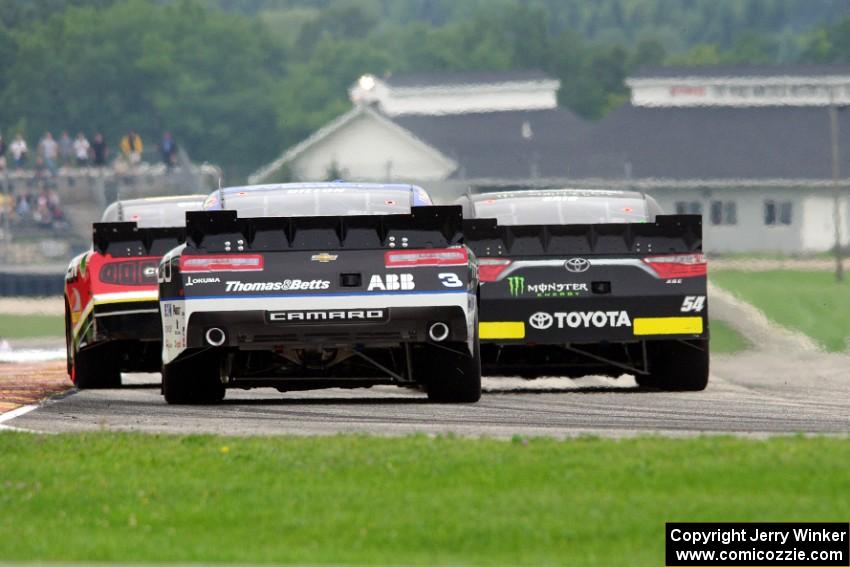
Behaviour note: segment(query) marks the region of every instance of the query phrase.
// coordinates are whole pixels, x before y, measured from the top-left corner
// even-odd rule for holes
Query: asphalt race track
[[[114,430],[165,433],[274,434],[329,434],[358,432],[385,435],[453,433],[457,435],[507,437],[517,435],[566,437],[584,434],[620,436],[648,433],[684,435],[702,432],[722,432],[750,435],[803,432],[845,434],[850,431],[850,357],[817,353],[795,354],[793,358],[774,353],[755,353],[714,358],[710,388],[696,393],[664,393],[637,389],[631,376],[615,379],[589,377],[578,381],[556,378],[528,382],[520,379],[485,379],[485,396],[475,405],[433,405],[417,392],[388,386],[365,389],[280,393],[273,389],[229,390],[225,402],[217,406],[167,406],[159,392],[158,375],[136,375],[124,379],[130,384],[120,389],[78,392],[74,391],[7,422],[3,426],[45,432]]]

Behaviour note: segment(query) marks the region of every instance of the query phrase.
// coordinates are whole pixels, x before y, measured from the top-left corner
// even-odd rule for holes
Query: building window
[[[792,203],[789,201],[780,204],[780,223],[784,225],[792,225]]]
[[[737,225],[737,207],[735,201],[711,201],[710,212],[711,224],[716,225]]]
[[[737,208],[736,203],[731,201],[724,202],[724,216],[725,224],[732,225],[737,225]]]
[[[764,207],[764,223],[769,226],[784,225],[792,225],[792,203],[789,201],[778,202],[771,200],[766,200]]]
[[[677,201],[675,204],[676,214],[691,214],[702,215],[703,211],[702,203],[698,201]]]

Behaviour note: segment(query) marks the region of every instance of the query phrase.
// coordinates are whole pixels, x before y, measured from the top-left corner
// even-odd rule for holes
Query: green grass
[[[752,345],[742,335],[730,327],[727,323],[717,320],[710,320],[710,349],[713,354],[736,354],[747,349]]]
[[[20,315],[0,314],[0,338],[59,337],[64,336],[64,321],[62,315]]]
[[[772,321],[807,334],[832,352],[845,350],[850,334],[850,320],[847,315],[850,311],[850,280],[840,284],[836,282],[832,273],[828,272],[777,270],[762,272],[747,272],[728,270],[715,270],[710,273],[712,281],[762,310]]]
[[[6,561],[246,562],[316,564],[663,565],[664,521],[847,521],[850,439],[797,437],[756,440],[711,437],[673,440],[659,438],[504,441],[425,437],[229,438],[206,436],[148,436],[136,434],[36,435],[0,432],[0,558]]]
[[[732,260],[814,260],[833,259],[835,255],[831,252],[801,253],[795,254],[791,254],[780,252],[723,252],[725,253],[711,252],[711,259]]]

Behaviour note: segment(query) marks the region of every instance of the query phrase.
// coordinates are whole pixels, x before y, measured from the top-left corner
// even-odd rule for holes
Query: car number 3
[[[455,288],[463,286],[463,282],[456,274],[452,273],[439,273],[438,277],[444,287]]]

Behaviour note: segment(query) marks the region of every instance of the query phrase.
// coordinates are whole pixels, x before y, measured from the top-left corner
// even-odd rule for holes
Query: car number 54
[[[702,312],[705,304],[705,296],[686,296],[682,304],[681,308],[681,312]]]

